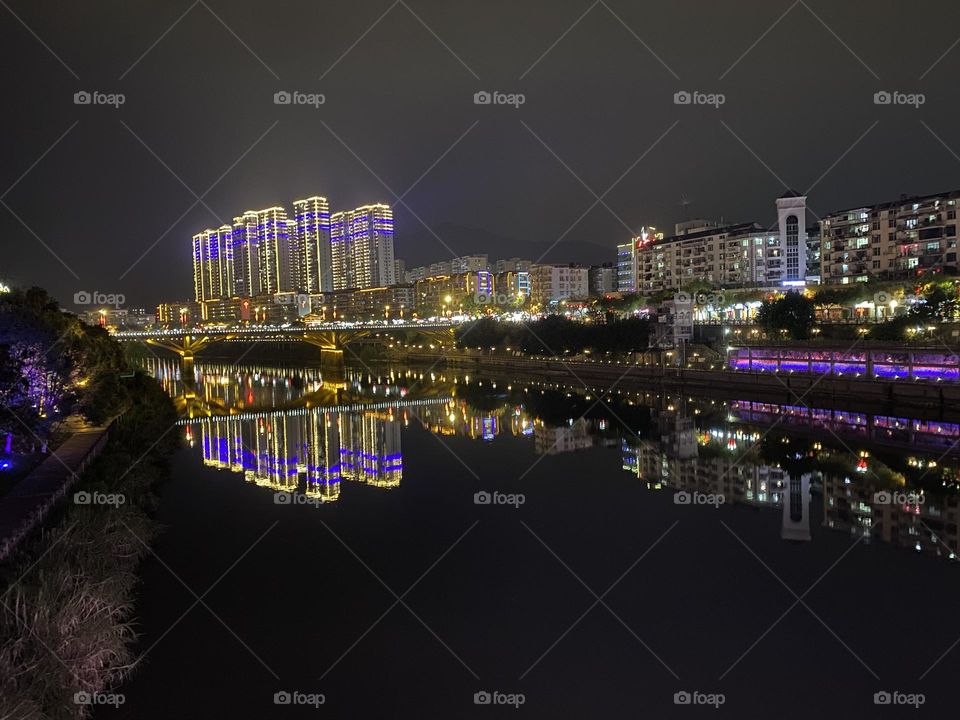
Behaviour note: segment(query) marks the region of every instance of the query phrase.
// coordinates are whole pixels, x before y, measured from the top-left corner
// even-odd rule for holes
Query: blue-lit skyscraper
[[[296,290],[294,266],[291,249],[290,226],[285,208],[278,206],[256,211],[256,250],[259,263],[259,293],[272,294]]]
[[[228,224],[216,229],[207,229],[193,236],[192,251],[195,301],[201,301],[229,297],[234,294],[234,265],[232,235],[232,229]]]
[[[333,290],[386,286],[396,284],[394,257],[394,222],[391,208],[384,204],[374,204],[335,213],[331,217],[330,229]]]
[[[233,249],[234,279],[235,295],[242,297],[251,297],[260,293],[260,279],[257,234],[258,219],[256,211],[247,211],[242,215],[234,218],[232,242]]]
[[[294,201],[294,219],[291,243],[295,269],[296,289],[310,293],[329,292],[334,288],[330,238],[331,222],[328,200],[324,197],[313,196],[305,199]]]

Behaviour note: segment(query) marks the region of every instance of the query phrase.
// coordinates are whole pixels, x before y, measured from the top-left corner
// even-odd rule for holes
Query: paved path
[[[74,433],[4,496],[0,497],[0,561],[4,560],[18,543],[43,519],[54,505],[67,494],[71,486],[87,466],[101,451],[107,440],[109,426],[97,426],[71,420],[69,429]]]

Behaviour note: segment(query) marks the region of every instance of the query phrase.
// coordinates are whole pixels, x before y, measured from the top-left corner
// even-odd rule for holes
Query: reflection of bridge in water
[[[330,379],[330,370],[319,368],[237,367],[204,363],[185,370],[183,363],[172,360],[150,360],[146,366],[177,402],[187,442],[200,448],[204,465],[242,474],[247,481],[278,492],[277,501],[307,498],[321,503],[338,499],[342,480],[384,488],[398,487],[402,477],[401,429],[418,409],[446,405],[451,401],[451,385],[431,377],[428,382],[410,382],[410,378],[388,374],[379,377],[354,369]]]
[[[173,400],[181,418],[213,417],[317,408],[350,408],[373,405],[396,399],[408,402],[446,397],[453,393],[454,383],[432,379],[430,383],[412,382],[409,389],[393,378],[374,378],[366,372],[342,366],[311,368],[245,367],[241,371],[237,366],[205,363],[195,367],[192,362],[157,359],[144,361],[148,371],[159,380]]]

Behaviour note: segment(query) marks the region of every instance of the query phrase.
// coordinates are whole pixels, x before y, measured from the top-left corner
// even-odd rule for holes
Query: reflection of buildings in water
[[[813,408],[752,401],[734,401],[729,405],[731,418],[741,421],[761,425],[771,425],[775,423],[785,428],[811,432],[819,436],[820,428],[828,428],[839,434],[848,435],[887,446],[901,446],[905,448],[920,448],[931,451],[948,452],[955,449],[960,438],[960,424],[934,420],[932,421],[831,409]]]
[[[817,471],[794,477],[781,468],[757,462],[758,457],[742,457],[761,435],[743,427],[714,428],[700,433],[691,458],[688,425],[662,413],[657,419],[661,434],[659,441],[643,441],[627,438],[622,441],[623,469],[645,481],[649,489],[671,488],[724,495],[725,500],[762,506],[782,506],[781,537],[788,540],[810,540],[811,487],[823,487],[824,526],[864,536],[865,540],[877,537],[898,546],[938,557],[954,558],[960,549],[960,498],[949,496],[935,498],[902,486],[894,491],[859,474],[855,479],[836,472]],[[841,411],[810,411],[794,416],[799,422],[853,427],[867,439],[882,439],[901,432],[901,442],[940,448],[956,429],[949,423],[863,415]],[[769,404],[749,403],[751,412],[769,413]],[[924,459],[909,458],[909,464],[923,468]],[[778,413],[791,413],[781,407]]]
[[[957,497],[947,495],[937,498],[903,486],[892,490],[865,476],[852,477],[839,473],[823,473],[824,526],[863,536],[866,542],[875,536],[898,546],[934,556],[954,558],[960,546],[960,511]],[[895,447],[915,449],[936,454],[938,460],[955,451],[960,437],[960,425],[950,422],[806,407],[747,401],[738,401],[730,404],[731,418],[760,425],[781,424],[792,432],[820,437],[823,428],[840,435],[854,436],[863,442],[889,448]],[[922,464],[926,461],[911,458],[909,462]]]
[[[698,441],[692,417],[666,412],[659,412],[657,416],[657,424],[659,428],[661,437],[661,445],[665,447],[667,454],[672,457],[682,459],[698,457]]]
[[[534,421],[534,445],[536,454],[552,455],[575,451],[592,447],[594,443],[590,430],[590,423],[582,417],[576,420],[572,420],[567,426],[549,426],[539,419]]]
[[[326,412],[315,410],[284,413],[267,413],[250,417],[215,418],[199,420],[204,465],[243,473],[246,480],[279,491],[294,492],[304,479],[307,495],[328,501],[339,498],[341,478],[381,487],[397,487],[402,479],[402,460],[400,444],[400,423],[391,412]]]
[[[649,489],[661,489],[665,487],[709,494],[722,494],[726,502],[736,502],[762,506],[779,506],[783,500],[783,491],[787,475],[782,469],[767,465],[740,462],[741,456],[735,453],[677,457],[665,451],[663,446],[655,442],[624,438],[622,442],[623,462],[621,467],[644,481]],[[686,443],[681,443],[684,453],[689,452]]]
[[[381,487],[397,487],[402,479],[402,459],[400,449],[400,424],[391,413],[339,413],[342,444],[339,450],[341,473],[344,478]]]
[[[323,375],[320,369],[307,367],[287,368],[254,365],[236,366],[213,363],[197,363],[194,367],[194,375],[190,383],[185,382],[179,359],[151,359],[144,362],[147,370],[159,381],[171,397],[178,397],[191,386],[200,399],[218,408],[229,408],[240,411],[255,408],[274,408],[293,403],[306,394],[318,391],[325,386]]]
[[[529,437],[535,434],[535,422],[527,412],[521,407],[516,406],[510,416],[510,429],[513,435],[519,437]]]
[[[783,505],[781,538],[786,540],[807,541],[811,540],[810,525],[810,484],[811,476],[808,472],[798,476],[788,476],[783,497]]]
[[[783,489],[788,476],[781,468],[753,462],[743,462],[744,455],[759,438],[739,430],[715,429],[699,434],[694,425],[693,418],[671,410],[656,412],[656,426],[660,432],[659,442],[624,437],[622,441],[623,469],[645,481],[649,489],[661,489],[665,486],[681,490],[723,495],[726,502],[737,502],[763,506],[779,506],[783,500]]]
[[[863,536],[866,542],[875,536],[900,547],[933,556],[955,559],[960,543],[960,503],[955,495],[938,498],[905,488],[890,490],[860,478],[855,481],[848,477],[825,476],[823,486],[824,526]]]
[[[534,421],[522,406],[511,407],[505,406],[493,411],[478,411],[462,400],[449,402],[442,408],[427,408],[418,410],[413,414],[428,431],[441,435],[466,437],[475,440],[492,441],[507,429],[514,436],[529,436],[534,434]]]
[[[231,412],[266,412],[303,407],[322,407],[378,398],[404,398],[407,392],[404,383],[410,378],[390,370],[375,376],[365,369],[347,368],[345,375],[339,371],[325,374],[322,367],[285,367],[207,363],[196,363],[192,377],[183,377],[180,359],[149,359],[144,361],[145,368],[175,400],[186,393],[197,396],[193,401],[198,411],[197,416],[222,415]],[[443,389],[445,381],[431,375],[429,384],[424,383],[422,375],[414,384],[419,383],[419,393],[434,396],[437,390]]]
[[[466,434],[472,439],[481,439],[485,441],[491,441],[497,437],[500,431],[499,415],[495,414],[488,414],[484,415],[476,415],[465,417]]]

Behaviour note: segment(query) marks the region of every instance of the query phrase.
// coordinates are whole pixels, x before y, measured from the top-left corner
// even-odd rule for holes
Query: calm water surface
[[[163,488],[159,519],[166,527],[144,569],[138,609],[142,664],[123,688],[126,704],[97,717],[151,718],[440,717],[750,717],[922,717],[954,711],[960,656],[957,477],[960,426],[933,418],[903,417],[888,407],[870,412],[659,395],[618,388],[610,392],[529,381],[397,368],[351,369],[337,378],[318,369],[198,364],[194,380],[185,382],[176,364],[156,361],[149,366],[179,403],[186,446],[174,459],[172,481]],[[922,693],[922,707],[877,706],[873,696],[883,691],[900,703]],[[675,703],[676,693],[722,706],[691,706]],[[490,693],[494,704],[475,704],[476,693]]]

